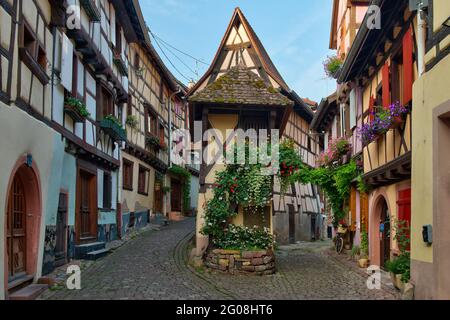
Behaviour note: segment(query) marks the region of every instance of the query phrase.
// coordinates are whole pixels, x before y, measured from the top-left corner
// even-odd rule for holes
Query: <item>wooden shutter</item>
[[[412,30],[412,26],[406,33],[403,39],[403,82],[404,86],[403,89],[403,104],[407,104],[412,101],[413,72],[413,45]]]
[[[73,80],[78,80],[72,76],[76,71],[74,68],[74,60],[73,62],[74,55],[73,51],[74,47],[72,43],[67,36],[63,32],[62,37],[62,41],[61,64],[61,84],[67,91],[72,92],[74,91]]]
[[[390,81],[390,77],[389,64],[387,60],[384,66],[383,65],[382,74],[382,100],[383,106],[384,108],[388,108],[390,106],[391,102],[391,96]]]
[[[398,220],[401,221],[406,221],[407,226],[411,227],[411,189],[407,189],[407,190],[400,191],[398,194],[398,199],[397,203],[398,207]],[[408,246],[407,250],[410,250],[410,246]]]
[[[410,226],[411,220],[411,189],[406,189],[408,190],[400,191],[398,194],[398,202],[397,200],[398,208],[398,220],[402,221],[406,221]]]
[[[361,213],[360,217],[361,229],[362,232],[368,232],[369,230],[369,213],[368,215],[369,209],[369,204],[368,195],[364,193],[360,193],[360,207]]]

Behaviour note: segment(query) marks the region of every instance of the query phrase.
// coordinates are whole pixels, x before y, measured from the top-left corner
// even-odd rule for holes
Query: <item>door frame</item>
[[[97,234],[98,222],[98,204],[97,167],[91,163],[78,159],[77,164],[77,177],[76,196],[75,219],[75,223],[76,243],[79,244],[96,241],[98,238]],[[92,176],[90,180],[90,187],[91,185],[90,196],[91,201],[90,204],[90,209],[92,213],[90,220],[90,229],[91,237],[85,238],[81,238],[81,215],[80,211],[81,199],[81,173],[84,172]]]
[[[26,273],[35,277],[38,267],[38,257],[40,237],[42,218],[42,201],[41,197],[42,193],[42,189],[39,170],[34,160],[30,165],[26,165],[27,161],[27,155],[22,155],[16,162],[12,169],[7,186],[7,191],[5,204],[3,213],[7,213],[9,195],[16,174],[20,174],[24,180],[28,181],[24,185],[25,198],[27,213],[27,220],[26,224],[27,234],[27,252]],[[3,260],[4,266],[4,288],[5,296],[8,297],[8,269],[6,236],[7,230],[6,214],[4,214],[4,251],[4,256]]]

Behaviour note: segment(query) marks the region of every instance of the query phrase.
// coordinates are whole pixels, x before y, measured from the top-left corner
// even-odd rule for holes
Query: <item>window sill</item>
[[[127,187],[123,186],[123,190],[129,191],[133,191],[133,188],[131,187]]]
[[[46,73],[44,69],[35,61],[27,49],[23,48],[19,48],[19,54],[21,61],[25,64],[44,86],[48,84],[50,80],[50,78]]]
[[[148,196],[149,194],[144,192],[138,191],[138,194],[144,196]]]

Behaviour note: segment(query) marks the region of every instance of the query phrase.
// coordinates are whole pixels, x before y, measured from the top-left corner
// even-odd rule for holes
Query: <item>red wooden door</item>
[[[8,275],[9,281],[26,272],[26,212],[24,188],[21,180],[17,175],[13,181],[12,188],[9,193],[7,219],[7,248],[8,270]]]

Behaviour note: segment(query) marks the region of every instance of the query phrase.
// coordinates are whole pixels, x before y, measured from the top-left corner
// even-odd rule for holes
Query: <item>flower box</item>
[[[93,22],[100,22],[101,20],[101,15],[99,10],[96,5],[94,0],[80,0],[80,3],[81,5],[84,9],[86,13]]]
[[[112,119],[110,118],[104,118],[104,119],[100,121],[100,128],[107,134],[115,141],[118,142],[122,141],[126,141],[127,138],[125,129],[118,123]]]
[[[122,74],[122,76],[128,77],[128,70],[127,66],[120,53],[116,53],[114,56],[114,57],[113,61],[116,66],[121,74]]]
[[[64,108],[64,112],[71,117],[74,122],[76,123],[80,123],[84,122],[85,118],[80,112],[76,106],[65,103]]]
[[[156,137],[150,134],[146,136],[146,144],[154,149],[154,150],[159,151],[161,149],[160,142],[159,138]]]

